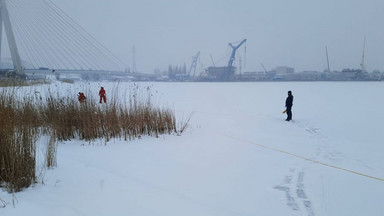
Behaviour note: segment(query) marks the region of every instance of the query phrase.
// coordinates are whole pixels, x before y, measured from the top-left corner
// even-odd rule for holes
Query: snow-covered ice
[[[180,136],[174,135],[164,135],[159,138],[145,137],[131,141],[113,140],[107,143],[100,141],[92,143],[76,140],[60,143],[58,149],[58,167],[44,172],[43,182],[14,195],[1,191],[0,198],[8,204],[5,208],[0,208],[0,215],[9,216],[28,215],[51,216],[101,215],[116,216],[124,215],[151,216],[161,215],[174,216],[280,215],[335,216],[345,215],[352,216],[384,216],[384,147],[383,143],[384,101],[384,82],[256,82],[252,83],[137,83],[142,87],[149,87],[152,94],[152,102],[156,105],[174,108],[178,121],[193,114],[188,130]],[[49,87],[51,92],[58,91],[75,95],[78,91],[93,92],[96,99],[98,87],[104,86],[108,94],[115,90],[123,101],[126,95],[123,91],[134,83],[88,83],[62,84],[54,83]],[[293,122],[284,121],[286,116],[282,113],[288,89],[294,94]],[[44,86],[30,91],[43,93],[48,87]]]

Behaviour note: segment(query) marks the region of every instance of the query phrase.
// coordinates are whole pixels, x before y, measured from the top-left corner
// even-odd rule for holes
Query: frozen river
[[[114,140],[106,145],[90,144],[77,140],[58,144],[58,168],[46,172],[44,182],[16,195],[18,202],[14,208],[10,205],[0,210],[0,215],[95,215],[192,215],[293,215],[323,216],[356,215],[382,216],[384,212],[382,201],[384,197],[384,135],[382,126],[384,121],[384,82],[264,82],[242,83],[137,83],[143,90],[143,96],[150,94],[154,105],[170,107],[174,110],[179,121],[193,115],[188,130],[180,136],[168,135],[157,138],[148,137],[128,142]],[[87,92],[89,97],[97,97],[98,89],[103,85],[109,96],[114,95],[120,100],[126,100],[127,91],[137,84],[131,83],[79,83],[72,84],[55,83],[49,86],[51,92],[59,91],[63,95],[75,95],[80,91]],[[294,94],[293,121],[286,122],[283,112],[288,89]],[[0,198],[11,204],[13,196],[0,191]],[[44,93],[49,90],[47,85],[27,91]]]

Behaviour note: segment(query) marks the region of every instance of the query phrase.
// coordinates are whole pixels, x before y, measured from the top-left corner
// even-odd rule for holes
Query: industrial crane
[[[361,72],[365,72],[365,49],[366,39],[364,36],[364,42],[363,51],[361,65],[360,63],[361,68]]]
[[[193,69],[193,76],[195,76],[196,67],[197,63],[198,60],[200,55],[200,50],[196,55],[192,57],[192,61],[193,59],[188,75],[189,78],[192,71]]]
[[[246,39],[244,39],[244,40],[240,42],[237,46],[232,45],[232,43],[229,43],[229,47],[230,45],[232,49],[232,53],[229,60],[228,65],[228,67],[229,71],[232,66],[235,59],[235,55],[238,48],[240,48],[241,45],[246,42]]]
[[[230,80],[233,76],[235,72],[235,67],[233,66],[233,62],[234,62],[237,49],[239,49],[246,41],[246,39],[244,39],[237,45],[236,46],[231,43],[229,43],[229,45],[232,49],[232,52],[228,62],[228,65],[223,67],[215,67],[217,66],[210,67],[206,70],[208,75],[209,79],[214,80]]]
[[[229,78],[234,72],[233,63],[235,59],[235,55],[238,48],[240,48],[240,46],[246,42],[246,39],[244,39],[244,40],[240,42],[237,46],[232,45],[232,43],[229,43],[229,45],[232,49],[232,53],[229,60],[225,75],[224,75],[225,77],[223,78],[228,79],[229,79]]]

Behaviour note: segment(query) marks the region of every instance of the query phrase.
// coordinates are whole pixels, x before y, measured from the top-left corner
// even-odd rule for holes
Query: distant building
[[[277,66],[275,72],[276,70],[276,75],[282,75],[293,74],[294,72],[294,68],[289,67],[285,66]]]
[[[208,67],[207,71],[208,77],[209,79],[218,80],[228,80],[232,78],[233,78],[234,74],[235,74],[236,68],[232,66],[233,67]]]
[[[265,72],[244,72],[244,74],[240,75],[239,74],[239,78],[242,80],[255,81],[260,81],[267,80],[267,77]]]

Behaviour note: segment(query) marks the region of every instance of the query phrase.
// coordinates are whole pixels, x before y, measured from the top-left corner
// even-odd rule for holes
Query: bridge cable
[[[100,53],[104,55],[104,58],[108,58],[109,59],[113,62],[118,63],[122,66],[125,66],[125,64],[118,58],[108,49],[99,42],[81,26],[75,21],[70,17],[62,10],[55,4],[50,0],[44,0],[51,3],[50,5],[54,6],[57,10],[61,12],[60,15],[65,17],[71,21],[70,23],[73,27],[75,29],[77,29],[84,34],[84,40],[93,45],[96,49],[100,51]],[[105,53],[106,52],[110,55],[106,55]],[[76,25],[77,28],[75,28]],[[91,38],[92,40],[92,41],[90,40]]]
[[[70,20],[72,21],[74,25],[76,25],[79,29],[83,30],[82,31],[87,37],[84,38],[87,40],[88,40],[87,38],[89,37],[90,38],[103,49],[104,49],[105,52],[109,53],[110,56],[114,58],[114,60],[113,61],[117,62],[115,63],[120,63],[121,65],[126,67],[125,63],[123,62],[117,57],[107,48],[102,44],[99,42],[90,34],[81,26],[70,17],[62,10],[55,4],[51,1],[53,0],[46,0],[44,1],[49,1],[51,4],[52,5],[57,8],[58,11],[62,11],[60,12]],[[98,48],[98,46],[95,47]],[[102,53],[104,53],[103,51]]]
[[[104,46],[100,43],[58,7],[50,0],[30,1],[13,0],[15,1],[7,1],[10,9],[10,17],[17,41],[20,41],[19,45],[21,53],[29,60],[32,67],[43,66],[47,66],[55,68],[71,69],[105,69],[120,70],[126,68],[125,64]]]

